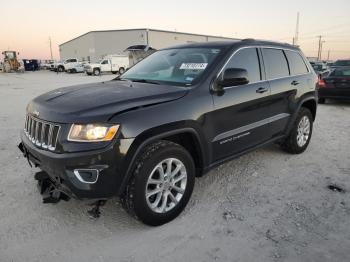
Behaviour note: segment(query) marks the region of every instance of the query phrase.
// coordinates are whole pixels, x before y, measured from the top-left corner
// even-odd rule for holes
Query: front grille
[[[32,143],[41,148],[51,150],[49,151],[54,151],[56,147],[57,139],[60,128],[60,126],[59,125],[39,120],[27,114],[26,118],[24,132],[25,134],[29,139]]]

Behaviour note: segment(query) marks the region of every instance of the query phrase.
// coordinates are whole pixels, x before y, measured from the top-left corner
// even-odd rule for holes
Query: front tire
[[[302,107],[299,112],[296,119],[294,124],[288,136],[282,144],[282,148],[287,152],[294,154],[299,154],[305,151],[310,141],[312,135],[313,125],[313,116],[309,109]]]
[[[96,68],[93,70],[93,74],[96,76],[99,76],[101,72],[100,73],[100,69]]]
[[[131,179],[122,198],[122,202],[125,209],[144,223],[153,226],[158,226],[166,223],[177,217],[187,205],[193,190],[195,179],[195,166],[192,158],[186,149],[179,145],[169,141],[159,141],[148,146],[138,158],[135,165]]]
[[[57,68],[58,72],[64,72],[64,67],[60,66],[59,68],[58,66],[58,70]]]

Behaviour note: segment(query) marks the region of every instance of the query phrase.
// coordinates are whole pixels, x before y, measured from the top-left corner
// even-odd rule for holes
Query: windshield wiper
[[[144,79],[127,79],[133,82],[147,83],[160,85],[160,83],[155,81]]]

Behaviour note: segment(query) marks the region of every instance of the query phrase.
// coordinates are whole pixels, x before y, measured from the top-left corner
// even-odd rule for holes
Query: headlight
[[[101,124],[89,124],[83,125],[77,124],[73,124],[71,127],[68,137],[69,142],[70,141],[83,142],[92,142],[109,141],[113,139],[119,128],[119,125],[113,125],[113,126]]]

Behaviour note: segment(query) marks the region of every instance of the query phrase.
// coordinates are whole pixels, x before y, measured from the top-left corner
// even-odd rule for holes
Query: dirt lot
[[[102,217],[97,220],[90,219],[85,212],[90,208],[85,203],[77,201],[61,202],[56,205],[43,205],[33,177],[36,170],[30,168],[16,146],[19,141],[19,131],[23,127],[25,108],[28,101],[41,93],[63,86],[111,79],[115,76],[90,77],[83,75],[56,74],[51,72],[36,72],[23,74],[0,74],[0,261],[146,261],[316,261],[350,261],[350,103],[331,102],[320,106],[310,146],[303,155],[288,155],[274,145],[256,151],[218,167],[203,178],[197,179],[194,194],[188,206],[179,218],[169,224],[155,228],[145,226],[129,217],[121,207],[116,198],[109,201],[102,211]],[[346,192],[331,191],[326,187],[333,184],[340,185]]]

